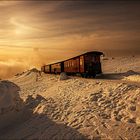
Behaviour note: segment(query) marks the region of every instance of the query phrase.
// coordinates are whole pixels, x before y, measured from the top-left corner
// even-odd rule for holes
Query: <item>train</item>
[[[102,72],[102,70],[100,58],[101,55],[104,55],[103,52],[95,51],[90,51],[92,52],[87,52],[85,53],[63,61],[50,64],[46,65],[43,65],[41,68],[41,72],[43,72],[49,74],[59,74],[63,72],[64,72],[68,75],[76,75],[78,74],[85,78],[90,77],[94,77],[98,74],[101,74]]]

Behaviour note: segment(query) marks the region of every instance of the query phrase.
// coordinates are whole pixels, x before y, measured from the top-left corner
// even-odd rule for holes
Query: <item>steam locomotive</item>
[[[41,67],[41,71],[45,73],[52,74],[60,74],[61,72],[65,72],[69,75],[74,75],[79,74],[83,77],[95,77],[97,73],[98,74],[101,74],[102,72],[100,58],[101,55],[103,55],[103,53],[98,51],[90,51],[92,52],[87,52],[78,56],[65,60],[64,61],[58,62],[51,64],[45,65]]]

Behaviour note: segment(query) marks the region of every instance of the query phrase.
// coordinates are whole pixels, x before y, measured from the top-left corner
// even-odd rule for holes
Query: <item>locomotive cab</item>
[[[100,55],[104,54],[100,52],[96,53],[87,54],[84,56],[85,60],[85,77],[88,77],[86,76],[91,77],[92,76],[93,77],[97,76],[95,75],[98,74],[102,73],[101,67],[100,56]]]

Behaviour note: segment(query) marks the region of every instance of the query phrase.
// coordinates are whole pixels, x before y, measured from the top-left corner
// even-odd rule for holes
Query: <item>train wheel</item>
[[[84,78],[88,78],[88,73],[84,73]]]
[[[96,76],[95,72],[93,75],[92,73],[92,77],[95,78]]]
[[[81,72],[81,77],[84,78],[84,74],[82,73]]]

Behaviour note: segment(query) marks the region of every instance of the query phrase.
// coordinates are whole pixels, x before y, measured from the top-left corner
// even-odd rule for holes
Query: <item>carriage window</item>
[[[100,57],[98,56],[96,56],[96,62],[100,62]]]
[[[95,62],[95,57],[93,55],[92,60],[92,62]]]
[[[72,62],[72,67],[73,65],[73,60]]]
[[[80,63],[81,67],[83,64],[83,60],[84,59],[80,58]]]
[[[82,59],[80,59],[80,65],[83,65]]]

